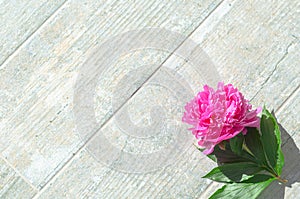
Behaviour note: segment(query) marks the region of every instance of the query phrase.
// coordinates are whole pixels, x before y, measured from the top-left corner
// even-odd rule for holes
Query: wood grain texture
[[[274,198],[297,198],[299,194],[300,186],[300,173],[299,169],[300,159],[300,153],[299,149],[300,145],[300,136],[299,132],[300,128],[300,117],[298,113],[300,108],[300,89],[298,88],[289,99],[285,102],[284,106],[278,111],[276,115],[280,124],[284,128],[280,131],[284,140],[282,147],[285,158],[285,165],[281,174],[282,178],[287,179],[288,183],[284,186],[279,184],[278,182],[274,182],[261,194],[260,198],[265,198],[269,199]]]
[[[253,104],[257,106],[267,105],[269,109],[274,109],[279,121],[298,146],[298,149],[289,145],[283,146],[285,154],[293,154],[298,157],[299,155],[299,146],[297,140],[299,129],[299,123],[297,119],[299,108],[291,99],[295,100],[295,93],[300,84],[299,56],[299,13],[297,12],[300,3],[289,1],[273,3],[267,2],[263,3],[259,2],[234,1],[230,4],[233,6],[229,13],[223,17],[207,36],[203,36],[201,27],[193,33],[192,38],[197,41],[202,41],[203,47],[217,64],[219,72],[225,82],[233,83],[245,94],[248,99],[251,99]],[[294,183],[292,187],[286,188],[281,187],[276,193],[277,186],[273,185],[263,193],[262,198],[289,198],[297,195],[299,188],[299,182],[294,182],[298,175],[298,171],[296,168],[299,163],[290,159],[285,170],[285,175],[296,176],[291,178]],[[217,184],[212,184],[209,188],[200,198],[206,198],[215,190],[221,186]],[[289,136],[284,136],[282,141],[287,142]]]
[[[0,67],[4,61],[23,43],[53,14],[60,6],[62,6],[65,0],[46,1],[47,0],[36,1],[32,0],[20,1],[16,1],[4,0],[0,2],[0,59]]]
[[[247,98],[252,99],[255,105],[260,105],[263,101],[279,112],[277,116],[280,122],[287,121],[294,121],[295,113],[287,115],[280,113],[284,106],[291,105],[286,100],[290,98],[299,84],[298,55],[298,39],[291,34],[297,33],[296,28],[297,21],[295,5],[286,3],[273,4],[276,11],[266,9],[269,3],[253,2],[250,7],[246,1],[225,1],[221,8],[209,18],[213,23],[205,23],[196,30],[192,37],[195,41],[199,42],[216,64],[218,70],[224,81],[232,82],[240,88]],[[124,198],[149,197],[169,198],[180,197],[192,198],[196,197],[205,198],[217,187],[211,186],[202,194],[208,185],[207,181],[200,178],[211,166],[207,167],[208,161],[192,148],[188,150],[186,154],[176,159],[176,163],[156,173],[139,175],[122,173],[115,170],[110,172],[97,170],[104,164],[100,161],[98,166],[90,167],[89,172],[98,174],[90,175],[83,169],[75,169],[81,165],[89,165],[96,164],[92,154],[85,148],[75,158],[61,174],[55,177],[54,182],[41,193],[42,198],[61,196],[73,197],[77,195],[89,197],[118,197],[123,196]],[[158,77],[164,73],[164,69],[170,68],[178,73],[187,80],[195,93],[203,83],[203,78],[184,60],[173,55],[156,74],[125,104],[131,114],[131,119],[141,126],[147,124],[151,109],[147,106],[152,106],[151,99],[156,103],[166,97],[170,97],[170,93],[150,86],[153,78]],[[143,148],[138,148],[138,143],[132,147],[126,141],[127,137],[114,119],[118,114],[102,129],[110,142],[121,149],[133,152],[143,151]],[[291,122],[283,124],[289,134],[295,136],[299,124]],[[286,198],[298,192],[298,184],[294,183],[293,187],[287,190]],[[178,121],[180,120],[180,109],[170,114]],[[291,20],[289,29],[281,28],[280,24],[284,25],[287,20]],[[75,183],[76,177],[82,175],[82,186]],[[61,195],[59,189],[63,184],[67,184],[66,188]],[[181,165],[190,165],[190,173]],[[294,164],[290,164],[291,168],[289,172],[295,170]],[[100,176],[97,181],[91,176]],[[287,144],[283,150],[289,151]],[[93,145],[93,140],[86,146]],[[257,13],[265,13],[258,17]],[[259,12],[265,8],[266,12]],[[169,169],[175,173],[168,173]],[[205,29],[212,25],[208,31]],[[151,96],[150,100],[144,99]],[[180,167],[180,172],[175,168]],[[300,109],[296,106],[295,111]],[[149,151],[153,149],[146,147]],[[194,162],[189,159],[196,159]],[[269,88],[274,88],[270,92]],[[250,46],[253,51],[249,50]],[[102,175],[107,172],[106,176]],[[288,15],[285,17],[278,17]]]
[[[285,1],[273,3],[266,1],[264,3],[252,1],[236,1],[232,3],[232,8],[228,14],[223,17],[216,26],[206,38],[202,39],[202,46],[216,64],[219,72],[225,82],[230,82],[237,86],[245,95],[249,99],[253,100],[254,105],[268,104],[270,109],[277,107],[291,94],[300,83],[299,74],[299,59],[295,59],[298,55],[299,41],[299,14],[297,11],[299,8],[299,3],[292,1]],[[198,40],[197,35],[201,35],[202,29],[197,29],[200,31],[195,31],[192,37]]]
[[[24,198],[24,199],[28,198],[32,198],[37,192],[37,191],[25,182],[10,166],[6,164],[6,162],[1,159],[0,160],[0,198],[10,199],[11,198]]]
[[[127,172],[119,169],[125,156],[120,156],[114,164],[109,164],[101,158],[101,147],[96,154],[92,152],[100,135],[104,135],[113,148],[132,154],[149,154],[161,151],[173,143],[173,132],[182,128],[181,123],[182,106],[187,98],[183,91],[187,84],[195,94],[207,78],[183,57],[151,49],[143,49],[120,56],[103,74],[98,83],[95,94],[95,113],[99,126],[104,125],[96,135],[89,141],[93,128],[83,140],[76,127],[73,110],[74,85],[81,66],[90,56],[92,51],[106,40],[129,30],[140,29],[147,27],[159,27],[178,32],[186,37],[197,28],[190,38],[197,42],[209,55],[222,79],[235,85],[257,106],[265,103],[275,110],[279,121],[287,131],[284,141],[284,152],[299,156],[299,100],[299,12],[299,4],[295,1],[247,1],[239,0],[225,1],[219,5],[220,1],[169,1],[164,3],[157,1],[69,1],[36,33],[6,62],[0,67],[0,137],[0,147],[2,156],[31,183],[41,190],[35,198],[202,198],[206,198],[215,187],[201,177],[215,165],[189,144],[172,157],[173,161],[152,172],[144,173]],[[290,156],[284,175],[291,180],[291,187],[278,189],[277,185],[273,183],[269,189],[274,195],[267,194],[266,197],[295,197],[299,189],[297,161]],[[3,185],[13,187],[4,194],[17,194],[21,191],[30,197],[36,192],[15,174],[13,169],[4,165],[2,170],[14,179],[4,178]],[[129,133],[145,129],[150,125],[154,126],[149,132],[154,139],[131,138]],[[161,131],[155,118],[161,118],[160,112],[164,115],[169,123]],[[179,38],[172,43],[172,49],[176,49],[183,40]],[[123,38],[126,42],[131,42],[133,38]],[[186,47],[182,44],[176,52]],[[18,183],[15,189],[14,178]],[[152,109],[157,105],[161,106],[157,109]],[[119,106],[123,107],[115,114]],[[144,163],[152,163],[151,159]],[[138,165],[128,165],[134,168]]]
[[[94,1],[88,0],[86,1],[71,1],[66,3],[59,12],[55,14],[32,39],[19,49],[12,59],[2,65],[0,72],[1,78],[0,84],[1,88],[1,137],[5,138],[0,141],[2,155],[38,188],[42,188],[84,143],[77,134],[73,116],[73,88],[78,70],[90,52],[90,49],[94,49],[98,44],[120,33],[130,30],[146,27],[159,27],[178,32],[186,36],[193,31],[204,18],[212,11],[219,1],[204,1],[200,3],[196,1],[183,2],[179,1],[169,1],[164,4],[156,1]],[[102,117],[107,117],[107,113],[111,114],[108,106],[107,111]],[[181,41],[179,40],[172,45],[177,46]]]
[[[206,160],[192,147],[186,154],[188,155],[184,162],[177,163],[159,171],[141,175],[139,174],[130,174],[111,169],[101,164],[94,159],[89,152],[83,150],[73,161],[62,174],[62,175],[55,179],[54,183],[39,196],[38,198],[59,198],[63,197],[72,198],[76,197],[87,198],[164,198],[193,198],[194,195],[204,190],[209,181],[201,179],[201,176],[213,165],[209,164],[203,164]],[[195,184],[198,180],[202,182],[198,184]],[[78,180],[82,183],[78,184]]]

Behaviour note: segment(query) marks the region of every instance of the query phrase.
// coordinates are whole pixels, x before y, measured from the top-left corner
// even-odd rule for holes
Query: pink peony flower
[[[199,146],[205,148],[204,153],[205,155],[212,153],[216,145],[223,141],[231,138],[242,132],[244,135],[248,132],[245,127],[259,127],[260,122],[257,115],[261,110],[261,108],[253,110],[251,105],[237,89],[231,84],[224,85],[224,83],[220,82],[216,91],[207,85],[204,86],[204,91],[198,93],[185,107],[185,112],[182,121],[193,126],[194,127],[190,128],[198,141]]]

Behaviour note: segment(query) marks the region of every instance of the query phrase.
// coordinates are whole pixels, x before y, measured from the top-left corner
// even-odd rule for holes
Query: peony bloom
[[[242,132],[244,134],[248,133],[245,127],[259,127],[260,121],[257,115],[261,110],[261,107],[253,111],[251,105],[237,89],[231,84],[224,85],[224,83],[220,82],[216,91],[207,85],[204,86],[204,91],[198,93],[185,107],[185,112],[182,121],[194,126],[190,129],[198,141],[199,146],[205,148],[204,153],[205,155],[212,153],[216,145],[223,141],[231,138]]]

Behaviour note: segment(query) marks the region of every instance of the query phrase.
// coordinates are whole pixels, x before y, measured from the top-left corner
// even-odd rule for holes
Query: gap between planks
[[[44,20],[31,34],[29,34],[27,38],[16,47],[16,49],[5,58],[1,64],[0,62],[0,69],[13,58],[16,53],[20,50],[22,46],[26,45],[30,40],[32,38],[37,34],[39,30],[40,30],[45,26],[46,26],[48,21],[50,21],[54,16],[55,18],[56,14],[60,12],[60,9],[61,11],[68,0],[65,0],[62,4],[55,9],[49,16],[49,17]],[[38,193],[39,189],[35,186],[24,176],[9,162],[0,154],[0,158],[25,182],[37,193]]]
[[[28,180],[27,179],[27,178],[20,173],[11,163],[6,160],[7,159],[3,157],[1,153],[0,155],[0,159],[4,161],[19,177],[26,183],[37,193],[39,192],[37,191],[39,191],[37,187],[36,187]]]
[[[0,62],[0,69],[13,58],[16,53],[18,53],[21,48],[22,47],[28,43],[42,28],[47,25],[47,21],[48,23],[52,18],[56,16],[56,14],[60,12],[60,9],[61,11],[68,0],[65,0],[62,4],[55,9],[49,16],[49,17],[44,20],[33,32],[29,34],[27,38],[16,47],[16,49],[5,58],[1,64]]]
[[[198,26],[194,27],[196,28],[190,32],[183,41],[179,43],[179,44],[167,57],[158,67],[142,84],[135,92],[132,96],[123,103],[121,105],[101,126],[96,130],[95,131],[87,141],[75,152],[73,154],[59,170],[50,178],[33,198],[35,199],[39,197],[50,185],[55,179],[59,177],[59,176],[64,170],[68,168],[68,167],[72,162],[73,158],[77,156],[80,152],[84,150],[84,148],[88,143],[92,141],[95,136],[96,136],[98,131],[109,122],[118,111],[126,104],[127,104],[130,99],[151,79],[162,66],[165,62],[167,62],[178,49],[184,44],[187,39],[191,37],[194,32],[207,20],[208,20],[218,7],[223,7],[220,5],[222,5],[228,2],[227,0],[223,0],[218,3],[206,17],[200,22]]]

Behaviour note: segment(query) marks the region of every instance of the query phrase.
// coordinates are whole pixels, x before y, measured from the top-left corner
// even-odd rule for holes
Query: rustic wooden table
[[[300,3],[296,0],[273,1],[235,0],[170,0],[166,1],[144,0],[131,1],[127,0],[58,0],[54,1],[40,0],[13,1],[3,0],[0,4],[0,104],[0,198],[207,198],[219,185],[200,178],[215,165],[195,149],[192,136],[181,122],[183,106],[192,94],[200,90],[205,82],[215,82],[219,80],[232,83],[242,91],[255,107],[265,104],[274,111],[283,128],[283,148],[286,158],[283,177],[290,180],[286,187],[274,183],[262,194],[261,198],[300,198],[300,158],[299,154],[300,140],[300,91],[300,42]],[[92,75],[92,79],[84,79],[85,75]],[[88,99],[84,99],[84,94],[90,94]]]

